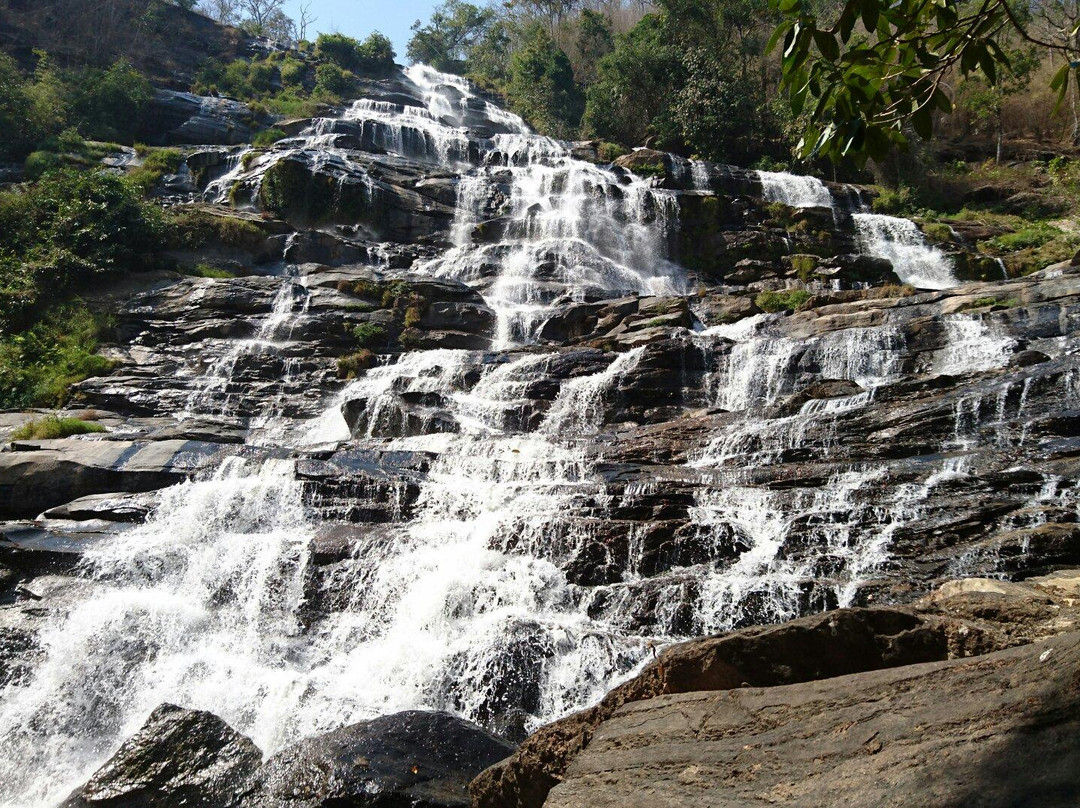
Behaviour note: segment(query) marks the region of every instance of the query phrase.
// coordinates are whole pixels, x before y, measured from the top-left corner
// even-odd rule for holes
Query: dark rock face
[[[240,804],[261,808],[292,806],[307,808],[329,808],[342,805],[387,808],[448,808],[468,805],[467,783],[482,769],[510,753],[513,747],[471,724],[449,714],[410,711],[359,723],[301,742],[270,758],[260,771]]]
[[[156,709],[139,732],[123,743],[115,755],[82,786],[63,803],[64,808],[89,808],[93,806],[140,806],[144,808],[185,805],[213,808],[233,803],[235,794],[260,764],[262,754],[249,739],[233,730],[219,718],[207,712],[190,710],[167,704]]]
[[[205,145],[234,145],[250,142],[253,132],[252,126],[262,123],[252,110],[242,103],[228,99],[197,96],[189,93],[158,89],[144,118],[142,137],[152,145],[194,144]]]

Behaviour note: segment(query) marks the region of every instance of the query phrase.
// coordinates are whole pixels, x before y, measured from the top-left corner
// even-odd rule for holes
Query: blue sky
[[[390,38],[394,44],[399,62],[405,63],[405,47],[411,35],[410,26],[418,19],[427,22],[433,9],[439,4],[438,0],[311,0],[311,14],[318,18],[314,26],[316,32],[338,32],[358,38],[365,37],[376,29]],[[285,7],[290,16],[298,19],[301,0],[287,0]],[[315,38],[309,29],[308,38]]]

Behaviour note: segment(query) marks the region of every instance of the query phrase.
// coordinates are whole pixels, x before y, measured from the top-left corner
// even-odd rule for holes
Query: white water
[[[834,202],[830,192],[823,182],[811,176],[797,175],[781,172],[758,171],[757,175],[762,184],[765,200],[772,202],[780,202],[794,208],[819,207],[834,208]]]
[[[463,177],[458,186],[458,217],[453,228],[456,248],[416,270],[478,286],[497,315],[496,346],[503,348],[534,341],[537,331],[561,303],[629,295],[673,295],[687,292],[682,270],[668,259],[668,241],[675,228],[677,211],[672,193],[654,189],[648,181],[637,177],[621,182],[610,170],[572,158],[569,145],[532,134],[497,135],[490,144],[489,165]],[[505,223],[500,237],[489,243],[472,243],[471,232],[482,223],[483,203],[498,182],[509,182],[509,200],[495,214]]]
[[[958,284],[950,259],[937,247],[929,243],[916,224],[910,220],[863,211],[852,214],[859,249],[862,253],[889,260],[901,281],[917,288],[934,290],[950,288]],[[827,186],[817,178],[780,172],[758,171],[757,175],[762,184],[765,197],[768,201],[781,202],[792,207],[828,207],[835,212],[836,204]]]
[[[566,568],[604,531],[613,498],[579,437],[602,434],[612,394],[645,356],[645,348],[623,353],[600,371],[561,382],[548,409],[526,428],[519,421],[532,402],[526,392],[559,359],[555,353],[526,353],[496,365],[479,352],[443,350],[409,353],[356,379],[294,445],[306,446],[352,439],[339,408],[346,401],[364,401],[357,446],[434,455],[410,521],[359,528],[353,555],[326,573],[322,592],[308,592],[309,544],[322,522],[305,504],[292,460],[228,460],[213,476],[168,489],[152,522],[103,541],[88,559],[88,592],[58,612],[43,638],[44,658],[29,680],[12,686],[0,696],[0,802],[9,807],[53,805],[98,766],[164,700],[213,711],[271,753],[298,738],[368,717],[411,708],[449,709],[479,721],[491,721],[504,691],[520,688],[521,724],[529,729],[591,703],[652,656],[653,648],[685,636],[854,601],[859,587],[887,561],[891,534],[917,514],[931,482],[901,487],[883,499],[884,471],[876,467],[840,469],[820,488],[777,492],[750,485],[746,473],[814,440],[827,453],[831,424],[871,403],[876,389],[894,379],[905,347],[897,332],[885,327],[852,329],[801,342],[770,332],[774,317],[765,315],[699,333],[700,346],[733,340],[707,384],[710,404],[738,414],[732,425],[705,445],[683,471],[724,479],[696,493],[690,515],[707,560],[643,578],[644,535],[626,535],[623,579],[599,587],[572,584]],[[530,343],[552,310],[569,301],[686,291],[681,270],[667,259],[676,208],[671,193],[571,158],[567,145],[529,133],[520,120],[477,99],[466,82],[416,66],[408,73],[421,92],[423,107],[357,101],[342,120],[376,124],[375,143],[388,152],[462,169],[452,249],[419,270],[475,284],[498,315],[498,344]],[[307,290],[287,278],[252,340],[241,340],[206,372],[188,404],[189,413],[227,410],[239,364],[284,347]],[[227,195],[232,181],[257,183],[266,166],[297,148],[329,161],[350,159],[333,144],[335,122],[331,118],[245,167],[240,161],[212,193]],[[849,379],[867,392],[808,404],[794,417],[765,420],[762,411],[815,379]],[[823,183],[762,178],[777,200],[798,206],[833,204]],[[477,143],[465,124],[478,108],[504,133]],[[956,326],[964,364],[982,367],[981,339]],[[621,506],[647,501],[657,485],[645,479],[625,486]],[[308,625],[304,609],[310,596],[338,597],[333,608]],[[498,237],[473,242],[477,226],[498,215],[507,220]],[[412,400],[429,397],[436,402],[406,430]],[[272,420],[281,402],[266,401],[252,421]],[[695,189],[709,184],[707,166],[691,165]],[[510,189],[505,204],[488,204],[500,181]],[[798,553],[788,542],[797,527],[809,537]],[[657,597],[649,615],[641,616],[647,586]],[[471,144],[479,150],[480,166],[468,169]]]
[[[857,213],[853,215],[860,248],[867,254],[887,259],[892,262],[894,270],[902,282],[921,289],[946,289],[957,285],[950,260],[940,249],[930,244],[913,221],[879,214]]]

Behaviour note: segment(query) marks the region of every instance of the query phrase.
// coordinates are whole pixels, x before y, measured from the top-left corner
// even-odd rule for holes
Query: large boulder
[[[1080,804],[1080,745],[1074,741],[1080,726],[1080,635],[1076,633],[978,658],[910,666],[782,687],[737,689],[663,696],[627,705],[601,726],[586,751],[578,756],[544,803],[546,808],[651,808],[655,806],[749,806],[782,804],[788,806],[952,806],[1065,808]]]
[[[166,704],[156,708],[140,731],[124,742],[110,760],[64,802],[60,808],[163,808],[182,805],[194,808],[216,808],[229,804],[261,763],[261,753],[252,741],[234,730],[214,714]]]
[[[116,492],[139,493],[153,491],[181,481],[211,464],[219,449],[219,445],[180,440],[147,443],[123,441],[92,441],[73,439],[61,439],[17,443],[14,451],[0,454],[0,518],[17,519],[33,518],[44,511],[89,495]]]
[[[245,104],[230,99],[200,96],[189,93],[160,89],[155,92],[141,126],[141,137],[153,145],[182,144],[217,145],[235,145],[250,142],[254,127],[269,120],[266,116],[258,114]]]
[[[272,757],[260,771],[242,804],[254,808],[335,808],[345,806],[380,808],[446,808],[469,805],[467,784],[479,771],[511,753],[514,747],[477,726],[446,713],[410,711],[366,721],[302,741]]]
[[[905,609],[847,609],[802,619],[776,627],[750,629],[670,647],[636,677],[613,690],[598,705],[544,727],[527,739],[513,756],[484,772],[470,786],[476,808],[541,808],[550,789],[563,780],[570,764],[589,746],[599,726],[624,705],[668,694],[725,690],[747,686],[772,686],[823,679],[853,673],[947,659],[961,627],[945,619],[922,616]],[[970,646],[978,648],[978,632],[962,631]]]

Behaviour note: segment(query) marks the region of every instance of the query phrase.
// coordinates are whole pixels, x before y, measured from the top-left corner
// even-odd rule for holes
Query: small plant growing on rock
[[[337,361],[338,377],[345,380],[358,378],[365,371],[375,366],[377,360],[374,353],[366,348],[339,358]]]
[[[754,301],[761,310],[772,313],[790,310],[797,311],[811,299],[812,295],[807,290],[791,290],[787,291],[768,291],[760,293]]]
[[[361,347],[368,348],[372,347],[385,340],[386,332],[383,327],[375,323],[365,322],[357,325],[352,328],[350,332],[356,341]]]
[[[12,441],[27,440],[38,440],[59,439],[81,434],[102,433],[106,431],[104,427],[98,424],[71,417],[60,417],[56,415],[48,415],[43,418],[30,421],[24,424],[13,432],[11,436]]]

